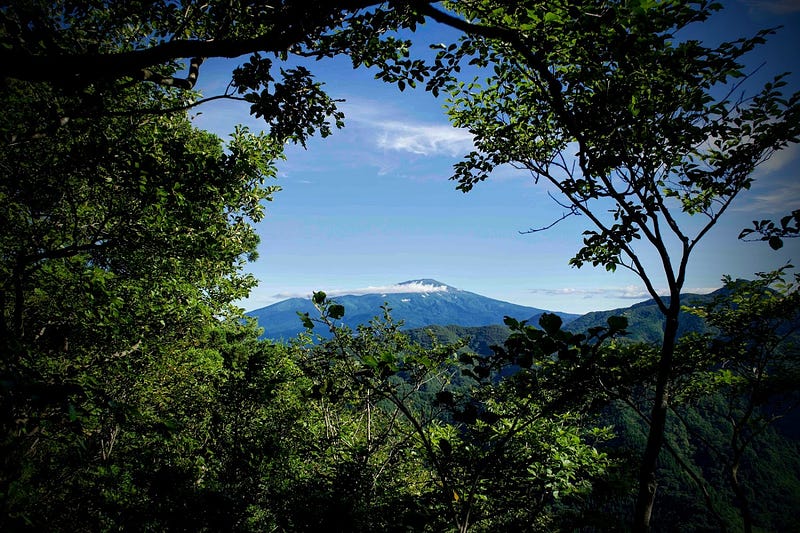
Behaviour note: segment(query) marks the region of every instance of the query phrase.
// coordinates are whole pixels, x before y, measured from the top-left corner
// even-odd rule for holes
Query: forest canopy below
[[[3,531],[151,530],[212,531],[793,531],[800,507],[800,451],[797,438],[799,293],[794,268],[787,264],[744,280],[724,279],[725,290],[702,305],[682,309],[680,297],[694,253],[737,197],[748,193],[762,164],[799,140],[800,98],[782,73],[756,87],[742,64],[775,33],[770,29],[715,45],[675,36],[714,17],[723,6],[707,1],[415,1],[117,2],[24,0],[0,3],[0,201],[0,506]],[[507,318],[508,338],[480,354],[470,348],[468,338],[410,338],[383,308],[357,329],[336,326],[347,309],[320,291],[312,295],[317,314],[299,316],[308,331],[285,345],[261,340],[259,327],[236,305],[257,283],[244,267],[256,257],[257,224],[276,191],[276,165],[288,144],[333,134],[346,118],[309,69],[291,64],[292,59],[347,56],[356,68],[374,68],[378,82],[443,96],[450,124],[470,131],[475,146],[452,170],[457,189],[468,193],[505,164],[526,170],[555,191],[565,217],[581,216],[587,227],[570,265],[630,271],[644,283],[664,324],[656,343],[628,339],[629,320],[618,315],[584,331],[566,330],[557,315],[544,313],[534,325]],[[188,113],[215,99],[245,100],[264,124],[262,133],[238,127],[227,142],[193,126]],[[785,217],[755,221],[739,238],[766,242],[774,250],[799,233],[800,209],[787,208]],[[241,57],[223,94],[201,95],[193,89],[208,57]],[[416,58],[410,47],[422,24],[442,25],[458,36]],[[708,330],[692,333],[680,328],[687,312],[704,321]],[[656,289],[655,279],[667,279],[668,295]],[[643,249],[656,254],[656,265],[641,259]]]

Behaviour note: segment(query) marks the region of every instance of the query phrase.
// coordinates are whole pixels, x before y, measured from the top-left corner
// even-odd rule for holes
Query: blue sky
[[[400,91],[373,79],[373,71],[353,70],[346,57],[309,65],[331,96],[345,100],[346,127],[327,139],[313,138],[306,149],[290,146],[275,183],[283,188],[267,206],[267,216],[257,227],[261,237],[260,258],[249,269],[261,282],[242,306],[251,310],[289,297],[307,295],[315,289],[331,293],[388,292],[394,284],[410,279],[433,278],[456,287],[518,304],[575,313],[628,306],[647,298],[640,280],[622,268],[611,274],[600,268],[571,268],[567,262],[581,246],[581,232],[588,227],[581,217],[572,217],[548,231],[521,235],[524,230],[549,224],[562,213],[542,184],[534,184],[529,174],[505,167],[467,194],[455,190],[455,182],[449,181],[452,165],[472,147],[469,135],[449,126],[440,101],[421,90]],[[775,252],[762,243],[741,243],[736,237],[753,219],[780,216],[800,206],[800,148],[794,146],[773,157],[757,171],[757,184],[734,204],[721,223],[698,246],[689,269],[686,291],[706,292],[720,286],[722,274],[745,277],[800,259],[800,239]],[[733,0],[718,21],[699,28],[703,38],[728,40],[753,33],[757,28],[786,25],[759,54],[766,63],[761,72],[800,71],[800,1],[744,2]],[[238,123],[257,131],[263,124],[249,116],[247,104],[220,100],[203,106],[194,123],[225,138]],[[207,97],[225,89],[233,63],[217,60],[204,64],[199,85]],[[434,26],[423,29],[421,39],[449,42],[452,35]],[[789,79],[792,88],[800,88],[800,72]],[[656,278],[657,288],[666,285]]]

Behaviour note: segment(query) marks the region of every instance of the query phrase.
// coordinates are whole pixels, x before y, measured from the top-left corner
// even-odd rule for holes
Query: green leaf
[[[296,313],[300,318],[304,327],[309,330],[311,330],[315,327],[314,323],[310,318],[308,313],[302,313],[298,311]]]
[[[627,317],[623,316],[610,316],[607,320],[608,325],[611,332],[617,332],[624,331],[628,326],[628,321]]]
[[[328,317],[335,319],[341,319],[345,313],[345,309],[343,305],[339,304],[332,304],[328,309]]]
[[[544,21],[547,22],[560,22],[561,18],[559,14],[552,12],[547,12],[544,17]]]
[[[312,300],[314,304],[318,306],[322,305],[325,301],[327,296],[325,292],[321,291],[317,291],[313,293]]]
[[[539,323],[543,330],[549,334],[552,335],[556,334],[561,328],[563,322],[561,318],[557,315],[550,313],[544,313],[540,318]]]

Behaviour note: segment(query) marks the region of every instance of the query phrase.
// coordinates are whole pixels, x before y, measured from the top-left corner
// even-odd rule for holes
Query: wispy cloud
[[[644,287],[635,285],[625,285],[627,286],[604,288],[572,288],[572,287],[548,289],[543,288],[531,289],[531,293],[544,294],[552,296],[564,296],[574,298],[582,298],[587,299],[599,296],[610,298],[637,300],[645,300],[651,298],[651,296]],[[683,290],[684,293],[706,294],[718,289],[718,287],[688,287]],[[657,293],[661,296],[667,296],[670,292],[665,288],[657,289]]]
[[[587,298],[596,295],[606,294],[609,289],[590,289],[568,288],[562,288],[548,289],[536,288],[529,291],[538,294],[545,294],[553,296],[562,296],[583,297]]]
[[[800,158],[800,144],[791,144],[783,149],[774,153],[756,169],[755,173],[757,177],[764,176],[782,170]]]
[[[473,149],[473,137],[469,132],[446,125],[420,124],[401,122],[385,122],[378,125],[382,130],[382,134],[378,139],[377,144],[381,148],[427,156],[436,155],[459,156]]]
[[[748,201],[737,207],[737,211],[751,211],[757,213],[762,213],[768,215],[783,215],[796,208],[800,205],[800,183],[795,181],[771,184],[767,187],[755,187],[751,194],[747,197]]]
[[[755,10],[766,11],[775,14],[785,14],[789,13],[800,12],[800,0],[745,0],[744,3],[752,9]]]
[[[335,289],[325,290],[326,294],[332,297],[348,295],[383,294],[416,293],[427,293],[446,292],[449,288],[444,285],[440,285],[428,284],[420,282],[414,282],[405,284],[396,284],[380,286],[370,286],[361,288],[349,289]],[[296,292],[283,292],[275,294],[271,297],[276,301],[292,298],[311,298],[312,291]]]
[[[455,157],[460,156],[473,149],[473,137],[468,131],[450,126],[443,115],[440,122],[417,121],[406,118],[408,114],[382,102],[359,99],[353,99],[346,102],[343,106],[348,121],[352,124],[368,128],[375,134],[371,136],[376,145],[383,149],[425,156],[437,156],[441,155]]]

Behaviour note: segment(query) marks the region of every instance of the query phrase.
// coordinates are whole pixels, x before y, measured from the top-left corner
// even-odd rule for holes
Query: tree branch
[[[190,62],[189,72],[186,78],[176,78],[172,76],[162,76],[149,69],[142,69],[140,73],[140,79],[143,81],[149,81],[163,86],[174,87],[187,90],[193,89],[197,81],[199,74],[199,67],[204,61],[204,57],[193,57]]]
[[[150,70],[154,66],[185,58],[205,58],[218,57],[233,58],[258,51],[267,52],[285,52],[292,46],[307,39],[311,30],[307,24],[302,24],[302,14],[293,9],[276,15],[268,31],[254,37],[206,40],[192,39],[174,39],[146,48],[130,51],[106,54],[87,53],[69,54],[60,51],[43,55],[33,54],[25,50],[0,48],[0,78],[11,78],[30,81],[43,81],[76,86],[86,86],[96,81],[128,77],[143,80],[169,83],[167,77],[161,78]],[[331,14],[344,11],[355,11],[380,4],[377,0],[340,0],[326,10]],[[330,22],[322,12],[318,17],[317,29],[324,29]],[[192,85],[191,80],[172,80],[173,86]]]
[[[568,131],[573,135],[581,146],[581,158],[583,158],[584,149],[586,145],[575,118],[568,110],[562,94],[563,86],[556,76],[551,73],[544,60],[531,50],[530,46],[523,41],[516,32],[498,27],[475,24],[453,16],[435,8],[427,2],[416,2],[421,13],[440,23],[462,31],[468,34],[504,41],[512,46],[544,80],[547,84],[549,93],[553,101],[554,108],[567,127]]]
[[[548,196],[556,203],[563,208],[567,209],[567,211],[562,213],[560,217],[548,225],[538,228],[533,228],[523,231],[519,231],[520,234],[529,234],[547,230],[553,227],[562,221],[574,215],[579,216],[581,213],[578,207],[574,205],[567,205],[560,202],[548,191]]]

